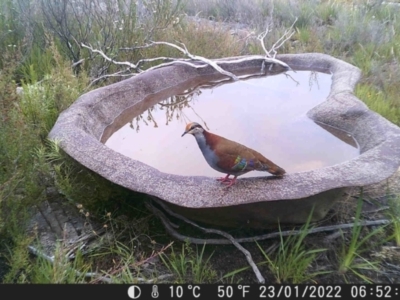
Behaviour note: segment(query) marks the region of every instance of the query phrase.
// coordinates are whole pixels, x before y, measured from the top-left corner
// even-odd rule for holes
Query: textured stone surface
[[[236,224],[254,219],[260,224],[275,223],[278,217],[282,222],[301,223],[304,217],[310,210],[310,199],[316,203],[320,201],[314,220],[324,217],[336,197],[326,198],[334,190],[339,194],[347,187],[371,185],[385,180],[397,170],[400,164],[400,128],[374,112],[370,111],[364,103],[354,96],[353,90],[361,75],[360,70],[352,65],[324,54],[310,53],[311,54],[281,55],[277,57],[288,64],[293,70],[312,70],[333,74],[331,91],[326,101],[309,111],[308,116],[312,119],[346,131],[353,135],[360,145],[361,152],[360,156],[336,165],[310,171],[288,174],[281,180],[270,180],[266,177],[240,179],[234,187],[226,189],[213,178],[197,176],[182,176],[163,173],[147,165],[124,156],[110,149],[99,141],[104,131],[126,108],[139,107],[154,93],[166,93],[174,86],[188,83],[199,76],[218,76],[211,67],[195,69],[187,65],[175,65],[150,71],[124,81],[94,90],[81,96],[78,100],[60,115],[49,137],[60,141],[61,148],[78,161],[85,166],[111,181],[132,190],[152,195],[164,200],[173,207],[187,207],[188,217],[196,208],[196,220],[210,221],[207,215],[214,208],[227,214],[227,225]],[[252,61],[235,64],[221,64],[224,68],[236,74],[244,74],[250,69],[261,69],[262,60],[257,58]],[[268,210],[277,202],[285,201],[285,205],[278,204],[282,212],[277,211],[272,215],[259,214],[263,210],[255,210],[254,207],[262,207],[264,202]],[[293,213],[298,211],[298,215],[286,214],[285,208],[291,205]],[[278,73],[284,71],[280,66],[273,65],[273,72]],[[244,213],[232,213],[233,206]]]

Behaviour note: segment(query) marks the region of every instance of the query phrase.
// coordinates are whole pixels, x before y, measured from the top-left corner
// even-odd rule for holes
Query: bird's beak
[[[182,137],[189,132],[187,131],[186,131],[180,136]]]

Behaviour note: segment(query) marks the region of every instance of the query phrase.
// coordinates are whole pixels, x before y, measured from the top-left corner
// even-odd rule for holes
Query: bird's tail
[[[267,165],[263,164],[263,169],[268,172],[276,176],[282,176],[287,172],[284,169],[274,164],[271,164]]]
[[[287,172],[284,169],[278,166],[274,166],[273,168],[270,168],[269,172],[274,175],[278,176],[282,176]]]

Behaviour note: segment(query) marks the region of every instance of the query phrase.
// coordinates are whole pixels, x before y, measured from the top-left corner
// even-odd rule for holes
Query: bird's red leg
[[[238,177],[234,176],[234,178],[230,179],[229,178],[229,182],[224,182],[222,183],[227,184],[226,188],[227,188],[235,184],[236,182],[236,178]]]
[[[221,183],[229,181],[227,182],[229,182],[232,180],[229,178],[230,174],[228,174],[224,177],[218,178],[217,181],[221,181]]]

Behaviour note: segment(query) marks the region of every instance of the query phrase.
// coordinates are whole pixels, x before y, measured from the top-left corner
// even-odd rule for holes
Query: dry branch
[[[135,47],[129,48],[121,48],[124,50],[132,50],[143,49],[151,47],[157,45],[167,45],[172,47],[178,50],[189,57],[191,60],[173,59],[175,63],[188,63],[193,67],[198,68],[202,67],[206,67],[207,65],[211,66],[222,74],[232,78],[234,80],[238,80],[237,76],[233,74],[222,69],[219,65],[220,64],[241,63],[239,62],[251,61],[257,59],[263,59],[267,62],[278,64],[290,69],[288,65],[282,61],[268,55],[267,56],[255,55],[226,60],[220,59],[217,61],[210,60],[201,56],[193,55],[187,50],[186,46],[182,42],[183,48],[171,43],[165,42],[159,41],[161,42],[152,42],[149,44],[142,46]],[[195,65],[188,62],[192,61],[197,61],[204,62],[204,65]],[[276,51],[281,45],[275,49]],[[290,38],[291,34],[286,40]],[[167,64],[163,64],[164,67]],[[266,47],[263,45],[264,49]]]
[[[304,232],[300,230],[294,230],[275,232],[267,234],[245,238],[235,238],[226,232],[219,230],[206,228],[202,227],[182,216],[172,211],[161,201],[155,197],[151,196],[154,202],[161,206],[167,213],[205,232],[224,236],[227,239],[209,239],[195,238],[183,235],[176,231],[170,221],[161,210],[146,202],[146,207],[158,217],[159,217],[168,233],[175,238],[182,241],[188,241],[195,244],[212,244],[216,245],[231,244],[235,245],[245,256],[257,277],[260,283],[264,280],[253,260],[250,253],[238,243],[252,242],[286,236],[298,235]],[[351,228],[355,226],[367,226],[386,225],[392,222],[386,219],[380,219],[382,220],[366,221],[354,223],[318,227],[309,229],[307,234],[311,234],[321,232],[326,232]]]
[[[52,264],[56,263],[55,262],[54,256],[49,256],[44,253],[31,245],[29,245],[28,248],[29,252],[34,255],[38,257],[42,258],[48,261]],[[82,273],[76,270],[73,270],[77,276],[81,277],[81,276],[89,278],[97,277],[99,281],[108,282],[106,283],[111,283],[111,280],[108,278],[104,278],[98,273],[92,272]]]
[[[127,61],[123,62],[120,62],[113,59],[104,54],[104,52],[100,50],[94,49],[90,46],[81,43],[81,46],[85,48],[90,50],[93,53],[97,53],[101,55],[104,59],[117,65],[122,65],[126,66],[130,69],[137,69],[137,65],[131,63]]]
[[[203,68],[207,66],[210,66],[220,73],[230,78],[235,81],[239,80],[239,77],[232,73],[223,69],[219,64],[232,64],[260,59],[262,59],[263,63],[261,68],[261,72],[264,72],[266,63],[270,63],[270,68],[275,64],[281,65],[289,70],[292,69],[285,63],[275,58],[278,50],[283,44],[286,41],[294,34],[293,27],[296,20],[289,29],[285,31],[284,35],[275,43],[269,51],[265,48],[264,39],[269,31],[268,26],[264,33],[258,37],[266,54],[265,56],[257,55],[242,57],[235,59],[227,59],[213,60],[200,56],[191,54],[188,50],[185,44],[181,43],[181,46],[171,43],[162,41],[153,41],[147,45],[129,48],[120,48],[120,50],[138,50],[160,45],[165,45],[176,49],[188,57],[190,59],[185,59],[165,57],[159,57],[139,60],[136,64],[127,61],[121,62],[113,59],[108,56],[102,51],[81,43],[81,46],[91,51],[91,53],[96,53],[102,56],[105,60],[114,64],[128,67],[125,71],[116,72],[116,73],[99,77],[92,81],[90,85],[100,80],[108,77],[123,76],[131,76],[126,74],[122,75],[120,74],[128,71],[135,70],[139,72],[145,72],[140,69],[140,66],[146,63],[157,61],[162,61],[166,62],[145,70],[147,71],[175,64],[185,64],[195,68]]]
[[[177,45],[171,43],[165,42],[156,42],[152,41],[148,46],[150,47],[154,45],[166,45],[174,48],[178,50],[191,59],[195,61],[200,61],[206,63],[206,64],[211,66],[216,70],[222,74],[232,78],[234,80],[240,80],[237,76],[232,73],[222,69],[220,66],[218,66],[216,62],[201,56],[194,55],[189,52],[185,44],[181,43],[180,43],[183,47],[183,48]]]
[[[257,37],[257,38],[260,42],[263,49],[265,53],[268,58],[275,59],[275,58],[277,54],[277,50],[288,40],[292,37],[295,32],[293,28],[298,19],[297,17],[294,22],[292,24],[289,29],[285,30],[284,34],[273,44],[270,50],[267,50],[264,41],[265,38],[271,30],[270,29],[268,24],[266,30]]]
[[[386,219],[380,219],[382,220],[364,221],[357,223],[351,223],[317,227],[309,229],[307,234],[312,234],[322,232],[328,232],[338,230],[347,229],[351,228],[355,226],[361,226],[365,227],[370,226],[386,225],[392,222]],[[208,238],[210,239],[193,238],[183,235],[174,230],[173,227],[168,224],[169,221],[164,214],[165,220],[162,220],[164,225],[169,233],[173,236],[180,240],[188,240],[195,244],[200,244],[225,245],[232,244],[225,239],[220,239]],[[276,238],[282,236],[292,236],[299,235],[303,232],[300,230],[287,230],[289,231],[274,232],[266,234],[256,236],[241,238],[235,238],[236,241],[240,243],[246,243]],[[158,215],[160,218],[162,217]]]
[[[154,252],[147,258],[138,262],[133,265],[124,265],[121,267],[116,268],[107,274],[109,276],[103,276],[95,278],[91,283],[95,283],[99,281],[103,281],[104,277],[105,278],[111,282],[113,280],[109,277],[115,275],[123,271],[123,269],[129,267],[136,268],[144,264],[149,261],[155,257],[160,255],[174,243],[172,242],[166,246],[162,247],[163,248],[156,252]],[[147,280],[139,277],[135,278],[138,282],[145,283],[151,283],[155,281],[156,280],[160,280],[173,276],[172,274],[165,274],[155,279]]]
[[[254,262],[252,258],[251,253],[237,242],[233,237],[233,236],[223,231],[214,229],[210,229],[202,227],[182,216],[173,212],[166,207],[161,201],[154,197],[152,197],[153,200],[161,206],[171,215],[182,220],[191,225],[207,233],[211,233],[220,235],[226,238],[227,239],[244,254],[248,262],[252,268],[257,278],[259,283],[265,283],[265,279],[264,278],[261,274],[257,266]],[[151,208],[151,204],[146,205],[150,208]]]

